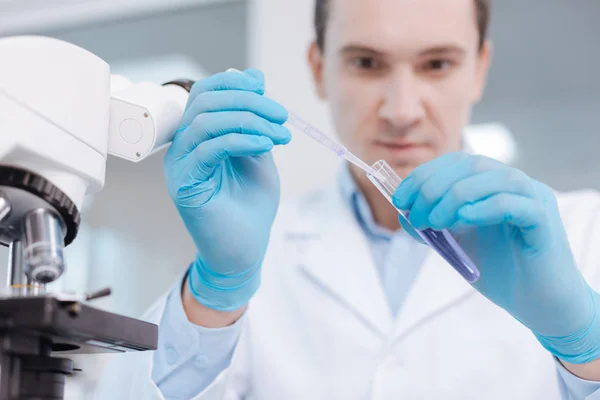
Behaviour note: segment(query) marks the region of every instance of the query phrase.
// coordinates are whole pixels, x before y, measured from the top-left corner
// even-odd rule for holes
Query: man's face
[[[380,159],[386,160],[401,177],[405,177],[417,166],[447,152],[460,150],[463,130],[469,120],[472,106],[481,97],[490,57],[490,47],[488,43],[480,52],[474,0],[330,0],[330,10],[323,55],[313,43],[309,57],[320,96],[329,101],[337,132],[348,149],[370,164]]]

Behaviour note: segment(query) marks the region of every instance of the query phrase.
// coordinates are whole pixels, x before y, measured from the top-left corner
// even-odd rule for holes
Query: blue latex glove
[[[188,280],[191,291],[201,304],[218,311],[231,311],[243,307],[254,294],[260,284],[260,269],[269,239],[270,231],[279,203],[280,190],[278,174],[270,151],[274,145],[287,144],[291,139],[291,133],[282,125],[287,119],[287,111],[280,105],[264,96],[264,79],[261,71],[249,70],[243,73],[235,72],[220,73],[198,82],[192,88],[186,110],[172,144],[165,157],[164,166],[168,191],[181,217],[197,248],[197,257],[190,269]]]
[[[586,363],[600,357],[600,322],[598,318],[599,296],[586,283],[575,263],[559,213],[555,197],[550,188],[520,171],[488,158],[461,153],[451,153],[419,166],[401,184],[392,198],[397,208],[410,211],[409,221],[416,228],[449,229],[472,260],[480,269],[482,278],[473,286],[485,296],[508,312],[533,332],[544,347],[562,360],[573,363]]]

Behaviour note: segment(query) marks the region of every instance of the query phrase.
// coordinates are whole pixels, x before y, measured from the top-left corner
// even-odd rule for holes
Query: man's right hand
[[[260,269],[268,244],[271,227],[278,207],[280,192],[278,174],[270,151],[274,145],[290,143],[291,133],[282,125],[287,119],[287,111],[280,105],[264,96],[264,79],[261,71],[249,70],[243,73],[231,72],[220,73],[198,82],[193,86],[181,124],[165,157],[164,166],[168,191],[197,247],[197,256],[188,275],[189,292],[203,306],[218,312],[231,312],[243,308],[257,290],[260,282]]]

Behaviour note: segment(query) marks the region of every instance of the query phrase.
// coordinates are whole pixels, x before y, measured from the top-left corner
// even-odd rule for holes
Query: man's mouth
[[[402,151],[406,151],[420,149],[427,147],[427,145],[423,143],[402,141],[375,141],[374,144],[378,147],[382,147],[388,150],[401,152]]]

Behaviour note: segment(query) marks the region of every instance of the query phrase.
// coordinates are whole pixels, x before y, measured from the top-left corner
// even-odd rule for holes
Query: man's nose
[[[380,116],[398,129],[406,129],[420,122],[425,117],[425,112],[422,95],[420,92],[418,79],[412,71],[408,70],[394,72],[389,81],[383,89],[382,104],[380,108]]]

